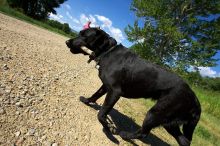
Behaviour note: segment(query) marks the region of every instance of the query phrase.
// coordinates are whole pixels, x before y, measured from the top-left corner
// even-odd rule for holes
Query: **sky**
[[[127,37],[124,31],[125,27],[129,25],[133,25],[134,22],[137,18],[134,13],[134,12],[130,10],[130,5],[131,7],[132,0],[68,0],[58,8],[56,9],[57,13],[56,15],[50,13],[50,18],[61,22],[62,23],[68,23],[72,29],[78,31],[82,30],[84,24],[89,20],[92,22],[92,27],[99,26],[109,34],[116,39],[118,43],[122,43],[124,46],[129,47],[133,44],[127,40]],[[220,61],[218,61],[216,67],[199,67],[201,76],[220,77]],[[220,59],[220,51],[213,57],[219,59]]]

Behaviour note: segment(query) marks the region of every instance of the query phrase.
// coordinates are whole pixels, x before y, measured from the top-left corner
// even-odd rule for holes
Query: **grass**
[[[220,119],[220,92],[209,91],[207,90],[204,91],[203,89],[197,88],[194,87],[193,89],[196,93],[196,94],[199,98],[202,105],[202,109],[203,111],[216,117],[219,119]]]
[[[192,88],[198,97],[201,104],[202,110],[201,118],[195,130],[193,137],[192,146],[204,145],[209,146],[216,146],[220,144],[220,125],[219,127],[220,119],[220,92],[216,92],[202,89],[197,87],[192,87]],[[140,99],[135,101],[127,100],[126,99],[127,105],[128,106],[123,106],[124,110],[123,110],[126,114],[131,116],[137,124],[141,125],[145,115],[148,109],[149,110],[155,103],[155,101],[148,100],[142,99]],[[155,129],[157,137],[163,137],[164,140],[173,145],[177,145],[177,144],[174,139],[168,134],[162,130],[164,128],[157,128]],[[133,108],[138,106],[134,106],[134,102],[136,104],[142,105],[138,108],[140,109],[133,109]],[[144,113],[138,115],[133,111],[138,111],[137,110]]]
[[[199,145],[201,140],[206,140],[204,141],[208,144],[205,145],[216,145],[216,146],[220,144],[220,129],[219,125],[220,121],[220,92],[216,92],[207,90],[204,90],[200,88],[193,87],[193,89],[198,97],[200,101],[202,109],[202,113],[200,121],[197,127],[196,128],[194,136],[195,135],[196,135],[193,142],[193,145]]]
[[[36,20],[32,18],[27,16],[20,12],[16,10],[11,8],[7,5],[7,1],[5,0],[0,0],[0,12],[4,14],[8,15],[15,18],[29,23],[40,27],[48,30],[62,35],[68,37],[72,37],[61,30],[52,27],[45,22]]]

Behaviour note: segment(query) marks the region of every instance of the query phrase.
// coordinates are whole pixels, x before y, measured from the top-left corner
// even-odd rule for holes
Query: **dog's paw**
[[[119,133],[118,129],[114,126],[112,125],[107,126],[109,127],[109,131],[113,134],[116,135],[120,134]]]
[[[178,139],[179,144],[182,146],[190,146],[190,141],[184,136],[179,136]]]
[[[129,133],[124,131],[120,131],[122,132],[119,132],[119,136],[123,139],[125,140],[129,140],[130,138]]]
[[[88,99],[82,96],[80,96],[79,99],[80,101],[87,105],[89,105],[89,103],[90,103]]]

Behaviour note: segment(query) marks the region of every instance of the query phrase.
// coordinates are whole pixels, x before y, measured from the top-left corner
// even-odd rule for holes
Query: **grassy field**
[[[202,108],[202,115],[199,124],[196,129],[194,137],[193,143],[195,146],[198,145],[220,145],[220,129],[219,125],[220,121],[220,92],[217,92],[209,91],[194,87],[193,89],[198,97],[200,101]]]
[[[197,87],[193,87],[193,89],[198,97],[201,104],[202,109],[202,113],[201,118],[198,124],[194,133],[192,144],[194,146],[199,146],[197,145],[204,146],[215,146],[220,145],[220,125],[219,127],[220,119],[220,92],[215,92],[201,89]],[[150,107],[154,105],[154,102],[149,100],[144,100],[141,102],[149,107]]]
[[[36,25],[40,27],[51,31],[62,35],[68,37],[72,37],[61,30],[52,27],[45,22],[40,21],[33,19],[32,18],[25,15],[24,14],[9,7],[6,0],[0,0],[0,12],[2,13],[18,19],[24,21],[25,21],[34,25]]]

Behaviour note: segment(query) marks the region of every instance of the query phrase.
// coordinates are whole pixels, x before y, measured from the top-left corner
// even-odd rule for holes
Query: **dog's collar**
[[[97,66],[98,66],[101,59],[101,58],[113,50],[114,50],[117,45],[113,46],[110,48],[110,49],[103,53],[98,56],[96,56],[94,52],[91,53],[90,58],[87,62],[90,63],[93,59],[96,63],[96,67],[94,67],[98,69]]]
[[[117,45],[114,46],[110,48],[110,49],[96,57],[94,58],[96,59],[94,59],[97,64],[100,62],[101,58],[113,50],[114,50]]]

